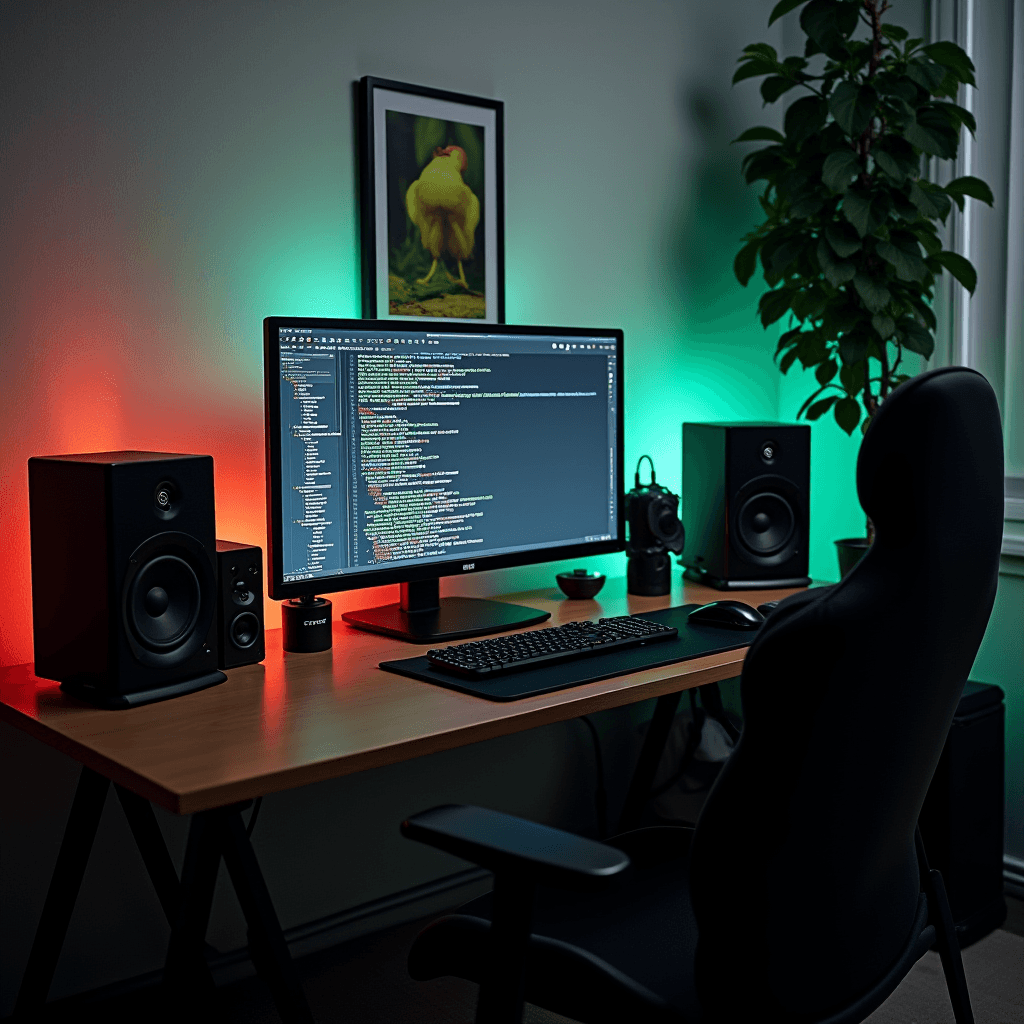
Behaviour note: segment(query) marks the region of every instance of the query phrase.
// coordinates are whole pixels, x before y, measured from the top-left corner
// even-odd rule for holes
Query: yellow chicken
[[[427,284],[434,274],[442,253],[447,252],[457,260],[459,273],[458,282],[468,290],[462,262],[473,254],[475,232],[480,216],[479,200],[461,178],[468,162],[465,152],[460,146],[435,149],[433,158],[424,168],[419,178],[410,185],[406,195],[406,206],[410,218],[419,229],[424,247],[432,254],[433,262],[427,275],[416,282],[420,284]],[[450,281],[457,281],[449,272]]]

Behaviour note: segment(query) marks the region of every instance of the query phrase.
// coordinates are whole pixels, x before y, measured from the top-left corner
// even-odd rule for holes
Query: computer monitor
[[[391,583],[402,583],[400,603],[343,614],[351,625],[420,642],[487,634],[542,620],[548,614],[497,601],[439,596],[439,577],[623,550],[625,539],[623,496],[623,336],[622,331],[461,323],[274,317],[264,320],[269,587],[272,599],[293,599]]]

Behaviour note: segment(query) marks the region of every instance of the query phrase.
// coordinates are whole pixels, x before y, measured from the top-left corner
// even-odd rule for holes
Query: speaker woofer
[[[790,481],[776,474],[766,474],[748,481],[736,494],[731,517],[733,537],[738,553],[754,565],[768,567],[780,564],[791,558],[798,550],[804,529],[799,491]]]
[[[152,667],[171,667],[187,660],[203,646],[216,609],[213,570],[201,544],[189,535],[168,532],[151,537],[132,553],[124,583],[123,613],[126,629],[125,636],[135,658]]]
[[[260,634],[260,620],[256,615],[250,612],[243,612],[235,617],[231,624],[230,635],[232,643],[240,649],[247,649],[254,645]]]
[[[170,651],[184,643],[196,628],[202,599],[201,587],[196,573],[185,559],[172,554],[166,554],[152,559],[140,568],[133,581],[129,603],[129,624],[138,640],[151,650],[162,652]]]
[[[758,557],[770,557],[785,549],[792,538],[796,527],[796,518],[790,503],[779,494],[769,492],[757,494],[748,499],[739,510],[737,517],[738,538],[751,553]]]

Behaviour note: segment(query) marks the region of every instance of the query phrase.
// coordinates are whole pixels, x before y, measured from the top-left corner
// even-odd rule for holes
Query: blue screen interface
[[[618,502],[616,475],[618,368],[615,336],[521,335],[385,329],[377,324],[364,331],[295,327],[279,328],[283,581],[292,582],[460,560],[610,540],[617,536]]]

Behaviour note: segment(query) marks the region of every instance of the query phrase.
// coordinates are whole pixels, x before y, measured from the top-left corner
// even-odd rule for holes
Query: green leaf
[[[930,219],[940,219],[944,222],[950,209],[949,198],[941,190],[927,182],[919,181],[911,184],[909,197],[911,201],[924,216]]]
[[[849,224],[838,220],[825,225],[824,233],[829,244],[838,256],[845,259],[861,249],[862,244],[856,230]]]
[[[811,404],[804,415],[806,419],[812,421],[816,420],[829,410],[837,400],[839,396],[832,395]]]
[[[948,68],[955,73],[960,82],[971,85],[975,84],[974,72],[975,68],[967,54],[956,44],[946,41],[941,41],[924,47],[923,52],[929,56],[932,60]]]
[[[937,321],[934,313],[923,297],[917,296],[911,296],[908,301],[918,315],[918,318],[924,321],[927,326],[933,331],[937,329]]]
[[[972,176],[963,176],[950,181],[942,190],[950,196],[969,196],[993,207],[994,198],[990,188],[984,181]]]
[[[820,316],[828,301],[828,297],[824,290],[815,282],[799,290],[794,296],[791,306],[795,315],[801,320],[815,319]]]
[[[828,351],[825,341],[816,330],[802,333],[798,347],[798,355],[802,364],[806,368],[817,364],[826,359],[828,355]]]
[[[767,141],[771,142],[782,143],[786,141],[784,136],[776,130],[765,126],[757,126],[745,131],[732,142],[737,143],[755,141]]]
[[[850,365],[861,362],[866,358],[868,349],[868,340],[858,332],[847,332],[839,339],[839,348],[840,356],[844,365]]]
[[[735,275],[742,286],[746,287],[756,268],[757,258],[763,239],[755,239],[742,247],[735,258],[733,267]]]
[[[772,253],[770,259],[770,265],[773,273],[782,276],[805,247],[805,240],[799,236],[787,240],[777,247]]]
[[[861,415],[861,408],[858,402],[854,399],[847,397],[837,402],[834,408],[834,414],[836,422],[847,434],[851,436],[860,421]]]
[[[756,57],[750,58],[740,57],[741,65],[735,73],[732,79],[733,86],[743,80],[753,77],[774,74],[777,70],[777,64],[762,57]]]
[[[862,169],[859,157],[856,152],[850,149],[843,149],[832,153],[825,159],[822,170],[822,181],[832,192],[845,192],[850,182]]]
[[[941,251],[932,258],[946,268],[961,285],[973,294],[977,281],[977,273],[971,262],[959,254],[949,251]]]
[[[799,99],[790,104],[786,111],[784,123],[787,140],[791,145],[798,145],[823,127],[827,116],[827,103],[813,96],[806,96]]]
[[[780,361],[779,365],[782,373],[786,374],[796,359],[798,354],[798,346],[793,346]]]
[[[885,220],[891,207],[891,201],[886,193],[868,194],[855,189],[850,189],[845,193],[842,203],[842,213],[862,237],[874,232]]]
[[[825,277],[833,287],[838,288],[852,280],[856,273],[856,267],[852,262],[836,259],[825,239],[821,238],[818,243],[816,254],[823,273]]]
[[[911,317],[905,317],[900,319],[899,326],[902,336],[902,343],[904,347],[929,359],[934,351],[934,340],[930,332]]]
[[[901,42],[909,36],[907,30],[899,26],[891,24],[881,24],[881,30],[882,34],[894,42]]]
[[[895,322],[889,315],[882,313],[878,313],[873,316],[871,322],[873,327],[883,341],[889,339],[895,333]]]
[[[769,27],[779,18],[793,10],[797,7],[806,2],[806,0],[780,0],[773,9],[768,23]]]
[[[947,72],[942,66],[927,60],[918,59],[908,62],[906,69],[906,75],[931,94],[937,92],[941,87]]]
[[[777,62],[778,54],[774,47],[764,42],[758,42],[747,45],[743,50],[744,55],[755,55],[763,57],[773,62]]]
[[[877,102],[877,93],[870,85],[859,86],[854,82],[848,80],[840,83],[830,97],[829,108],[836,121],[847,135],[853,138],[859,137],[869,125]]]
[[[853,280],[854,286],[864,305],[870,312],[875,313],[881,312],[891,301],[891,295],[883,279],[874,278],[864,273],[857,273]]]
[[[933,107],[945,113],[954,129],[958,130],[961,125],[965,125],[973,136],[976,132],[977,127],[976,121],[972,113],[964,108],[954,103],[946,102],[934,102]]]
[[[880,241],[876,246],[876,253],[893,266],[899,279],[907,282],[923,280],[927,273],[927,269],[919,251],[912,251],[908,246],[898,247],[890,241]],[[916,240],[913,244],[915,250],[917,247]]]
[[[786,163],[779,157],[779,147],[771,146],[747,155],[742,164],[745,170],[745,179],[749,183],[759,179],[770,180],[786,168]]]
[[[917,99],[917,85],[907,77],[889,73],[885,73],[877,76],[874,83],[878,92],[886,95],[895,96],[909,104],[914,104]]]
[[[839,3],[834,0],[811,0],[801,13],[799,21],[804,31],[818,46],[820,50],[835,59],[841,59],[847,55],[843,36],[849,34],[855,26],[857,14],[856,5]],[[842,8],[852,8],[854,23],[849,25],[848,13]]]
[[[781,95],[793,88],[799,83],[793,79],[779,76],[774,76],[765,79],[761,86],[761,94],[765,104],[772,103],[776,101]]]
[[[821,363],[816,369],[815,374],[818,383],[824,386],[835,376],[838,371],[838,365],[833,358],[829,360]]]
[[[861,361],[844,365],[840,371],[840,382],[850,397],[854,397],[864,388],[865,374],[865,363]]]
[[[902,133],[906,140],[926,153],[945,159],[955,159],[959,143],[958,134],[950,125],[946,114],[932,107],[919,108],[915,119],[904,126]]]
[[[872,151],[872,155],[877,166],[887,175],[894,180],[897,184],[901,184],[905,180],[906,175],[899,162],[884,150],[879,148]]]
[[[763,293],[759,301],[760,317],[763,327],[767,328],[770,324],[778,320],[786,311],[789,307],[791,294],[787,287]]]
[[[802,332],[801,328],[795,328],[783,333],[779,340],[776,352],[776,356],[786,348],[798,343]]]
[[[824,204],[824,198],[816,192],[805,192],[793,198],[790,210],[793,217],[800,218],[812,217],[820,211]]]

